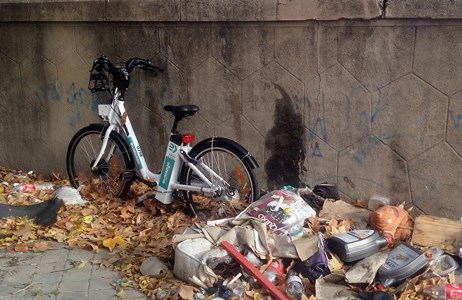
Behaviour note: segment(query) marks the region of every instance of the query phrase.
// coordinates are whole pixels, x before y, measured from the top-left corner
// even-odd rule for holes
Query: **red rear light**
[[[186,144],[192,143],[195,139],[195,135],[190,133],[186,134],[185,133],[182,137],[182,142]]]

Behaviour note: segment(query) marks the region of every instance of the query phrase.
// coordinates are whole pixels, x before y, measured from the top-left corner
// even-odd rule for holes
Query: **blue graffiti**
[[[60,100],[60,96],[56,85],[56,81],[54,81],[54,82],[47,85],[47,90],[50,95],[52,100],[54,101],[58,101]]]
[[[318,142],[315,142],[312,154],[313,157],[323,157],[322,153],[321,152],[320,147]]]
[[[457,114],[457,117],[454,112],[455,111],[450,110],[449,113],[449,117],[451,120],[453,124],[455,129],[458,129],[460,125],[462,122],[462,114]]]
[[[69,104],[73,104],[77,103],[78,104],[82,104],[83,102],[82,92],[85,90],[82,88],[81,88],[76,91],[76,88],[74,83],[72,83],[67,93],[68,94],[67,101]]]

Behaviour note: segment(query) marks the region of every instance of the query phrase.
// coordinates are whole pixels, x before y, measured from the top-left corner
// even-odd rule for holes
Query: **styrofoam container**
[[[191,278],[194,276],[198,277],[199,265],[200,267],[202,256],[212,249],[213,245],[211,242],[204,238],[197,238],[183,241],[176,246],[175,253],[175,258],[173,272],[176,277],[184,281],[189,282],[189,278]]]
[[[371,196],[368,202],[368,209],[375,211],[375,210],[381,206],[390,204],[390,200],[389,198],[377,195]]]

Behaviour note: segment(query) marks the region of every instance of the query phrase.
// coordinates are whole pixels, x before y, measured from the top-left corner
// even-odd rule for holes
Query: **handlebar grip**
[[[149,60],[147,60],[146,63],[146,70],[157,72],[163,72],[164,70],[165,69],[161,67],[154,64]]]

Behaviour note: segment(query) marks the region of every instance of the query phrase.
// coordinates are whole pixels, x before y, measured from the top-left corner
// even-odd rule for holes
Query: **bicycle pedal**
[[[173,199],[178,200],[184,200],[184,193],[177,190],[176,190],[172,192],[172,195]]]
[[[129,182],[134,181],[136,177],[136,173],[134,172],[129,171],[121,173],[120,178],[121,180],[125,182]]]

